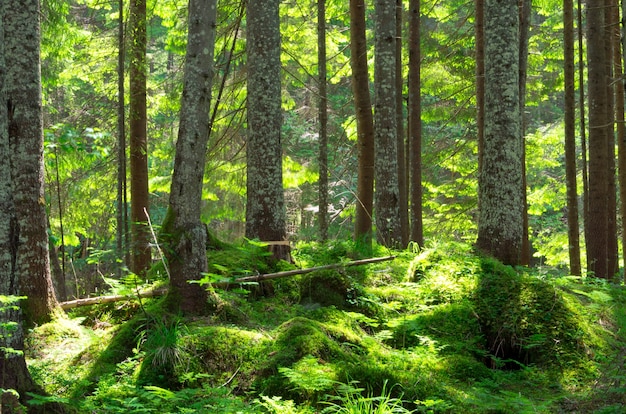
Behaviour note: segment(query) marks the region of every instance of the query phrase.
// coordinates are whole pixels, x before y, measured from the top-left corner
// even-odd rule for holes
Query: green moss
[[[540,363],[561,365],[569,362],[568,360],[575,357],[579,351],[577,338],[580,334],[578,324],[563,299],[561,292],[551,283],[531,276],[491,259],[484,259],[482,263],[482,274],[473,300],[481,328],[485,335],[488,350],[494,358],[494,366],[498,366],[497,360],[504,360],[504,367],[514,368],[520,364]]]

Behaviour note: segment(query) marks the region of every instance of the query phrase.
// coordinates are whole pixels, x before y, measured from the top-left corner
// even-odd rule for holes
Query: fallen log
[[[231,280],[215,282],[211,286],[218,287],[226,287],[237,284],[259,282],[267,280],[304,274],[322,270],[327,270],[376,263],[395,259],[395,255],[382,257],[358,260],[344,263],[339,263],[314,267],[301,269],[297,269],[286,271],[242,277]],[[140,298],[147,298],[161,296],[167,292],[167,287],[140,292],[136,294],[103,296],[79,299],[60,303],[60,307],[64,310],[72,309],[78,307],[98,304],[109,303],[125,300],[130,300]]]

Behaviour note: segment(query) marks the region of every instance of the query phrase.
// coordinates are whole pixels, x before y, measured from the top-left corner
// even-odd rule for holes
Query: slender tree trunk
[[[408,175],[407,171],[406,138],[404,124],[404,104],[403,93],[404,87],[402,54],[403,44],[403,15],[404,9],[402,0],[396,0],[396,102],[397,145],[398,159],[399,210],[400,227],[401,229],[401,244],[404,248],[408,245],[410,232],[409,219],[408,186]]]
[[[126,224],[126,211],[127,207],[125,202],[126,186],[126,143],[125,120],[125,107],[124,56],[125,52],[124,41],[124,0],[118,0],[118,66],[117,70],[118,78],[118,99],[117,106],[118,148],[117,152],[118,158],[117,195],[116,218],[117,226],[116,241],[117,255],[120,262],[117,271],[118,278],[122,276],[122,269],[125,265],[125,254],[124,249],[125,245],[124,240]]]
[[[249,0],[248,5],[248,37],[247,41],[248,63],[248,123],[246,237],[266,241],[286,241],[286,218],[282,177],[282,157],[281,134],[282,117],[281,102],[281,81],[279,0]],[[289,259],[289,250],[287,245],[277,245],[273,253],[276,258]]]
[[[371,250],[372,238],[372,225],[374,170],[375,153],[374,148],[374,128],[369,83],[365,21],[365,0],[350,0],[350,28],[351,50],[352,84],[355,106],[357,126],[358,176],[355,233],[356,243],[361,243],[365,249]]]
[[[214,309],[220,304],[217,296],[208,296],[206,288],[190,282],[200,280],[208,268],[206,253],[207,239],[207,228],[200,220],[201,213],[202,191],[209,131],[209,119],[213,73],[213,61],[215,38],[217,0],[189,0],[188,39],[184,75],[179,129],[168,213],[162,228],[162,234],[167,242],[166,252],[170,269],[170,288],[168,294],[169,306],[186,314],[201,314]]]
[[[480,176],[484,151],[484,125],[485,121],[484,110],[485,80],[484,53],[484,0],[475,0],[475,39],[476,66],[475,70],[476,76],[476,112],[478,159],[478,175]]]
[[[395,4],[386,0],[376,0],[375,83],[375,110],[374,114],[375,122],[375,212],[378,242],[382,245],[390,247],[400,247],[402,239],[399,206],[397,131],[396,96],[396,26],[395,22],[396,12]]]
[[[319,158],[318,162],[319,166],[319,210],[318,214],[319,232],[319,237],[322,242],[328,239],[328,146],[327,123],[328,119],[327,90],[326,47],[326,13],[325,0],[317,0],[318,12],[318,67],[319,103]]]
[[[575,99],[575,82],[574,59],[575,55],[574,44],[574,9],[573,0],[564,0],[563,4],[564,10],[563,16],[564,20],[564,72],[565,94],[564,102],[565,114],[564,118],[565,128],[565,156],[567,199],[567,212],[569,261],[570,273],[574,275],[581,275],[579,232],[578,209],[576,150],[576,136]]]
[[[618,132],[617,136],[618,158],[619,189],[620,203],[620,215],[622,219],[622,229],[621,227],[622,244],[623,266],[626,270],[626,129],[624,123],[624,114],[626,103],[626,81],[624,78],[624,68],[622,64],[622,57],[626,57],[626,26],[622,20],[621,31],[621,44],[620,43],[621,50],[616,52],[616,55],[622,55],[615,58],[616,74],[617,78],[622,80],[618,82],[616,94]],[[622,2],[622,16],[625,16],[626,8],[626,2]],[[619,27],[616,31],[620,31]]]
[[[17,240],[16,263],[20,288],[20,294],[27,297],[23,304],[24,317],[27,324],[40,324],[51,320],[58,309],[50,273],[49,250],[44,193],[43,138],[43,122],[41,92],[40,53],[40,15],[39,0],[26,0],[21,2],[6,2],[4,19],[7,75],[5,86],[8,111],[8,122],[14,202],[17,221],[14,236]]]
[[[610,271],[608,267],[608,226],[609,218],[608,205],[609,201],[608,194],[608,162],[607,158],[609,153],[607,132],[608,118],[608,107],[607,94],[608,86],[607,59],[605,45],[605,23],[604,0],[589,0],[587,4],[587,39],[589,130],[589,213],[588,220],[585,224],[587,228],[587,269],[596,276],[602,278],[608,278]]]
[[[130,9],[131,46],[130,53],[130,151],[131,189],[131,227],[133,238],[131,269],[135,274],[142,275],[149,269],[151,263],[150,236],[147,213],[149,206],[148,177],[146,91],[146,78],[147,74],[146,57],[147,46],[146,29],[146,0],[130,0]]]
[[[525,130],[525,113],[526,91],[527,72],[528,62],[528,46],[530,34],[531,18],[532,0],[520,0],[519,8],[520,20],[520,42],[519,57],[520,119],[520,130],[522,145],[522,161],[523,173],[522,177],[523,215],[523,230],[521,260],[521,264],[526,266],[530,265],[531,255],[531,249],[529,237],[528,209],[527,196],[526,165]]]
[[[608,277],[613,278],[619,270],[617,232],[617,219],[616,215],[617,207],[616,159],[615,146],[615,132],[616,104],[615,99],[617,82],[615,81],[614,68],[614,60],[621,58],[616,53],[616,46],[619,42],[619,32],[616,39],[613,35],[619,26],[619,22],[618,9],[616,0],[605,0],[605,17],[606,21],[605,36],[606,62],[608,77],[607,104],[608,111],[607,116],[607,146],[608,152],[607,156],[608,166],[608,190],[607,194],[608,198],[608,216],[607,243]]]
[[[482,250],[507,264],[520,265],[523,233],[523,202],[522,187],[523,179],[522,150],[519,87],[519,18],[517,0],[485,0],[485,129],[483,163],[479,180],[480,210],[477,245]]]
[[[583,202],[583,214],[584,234],[585,242],[588,238],[588,228],[587,223],[589,219],[589,190],[588,167],[588,158],[586,124],[586,105],[584,81],[585,65],[583,42],[583,17],[582,0],[577,0],[578,46],[578,65],[579,87],[579,111],[580,135],[582,162]]]
[[[421,16],[420,5],[420,0],[411,0],[409,6],[409,54],[408,115],[410,157],[411,195],[411,240],[424,248],[423,224],[422,189],[422,158],[421,153],[422,149],[421,136],[421,76],[420,71],[421,51],[420,20]]]

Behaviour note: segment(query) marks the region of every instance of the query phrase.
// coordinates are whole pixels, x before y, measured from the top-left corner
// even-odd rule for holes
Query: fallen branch
[[[213,286],[220,287],[224,287],[233,284],[255,282],[291,276],[308,273],[316,271],[355,266],[360,265],[376,263],[395,259],[395,256],[385,256],[387,257],[382,257],[358,260],[344,263],[340,263],[320,266],[302,269],[297,269],[286,271],[237,278],[231,281],[217,282],[212,284]]]
[[[85,298],[68,301],[60,303],[60,307],[64,310],[72,309],[78,307],[100,304],[115,302],[125,300],[130,300],[138,298],[147,298],[161,296],[167,292],[167,288],[161,288],[157,289],[145,291],[138,294],[104,296]]]
[[[344,263],[339,263],[308,268],[302,269],[296,269],[287,271],[250,276],[242,277],[231,280],[212,283],[213,287],[226,287],[235,284],[257,282],[279,278],[309,273],[322,270],[327,270],[388,261],[395,259],[395,255],[382,257],[358,260]],[[122,295],[104,296],[80,299],[60,303],[61,308],[65,310],[83,306],[115,302],[119,301],[136,299],[138,294],[130,294],[128,295]],[[167,288],[160,288],[153,290],[145,291],[139,293],[139,297],[144,298],[154,297],[163,295],[167,292]]]

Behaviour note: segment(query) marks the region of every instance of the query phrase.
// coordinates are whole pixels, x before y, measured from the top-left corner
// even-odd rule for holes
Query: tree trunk
[[[399,202],[399,214],[401,233],[401,245],[404,247],[408,246],[410,233],[409,218],[408,189],[407,159],[406,148],[406,138],[404,124],[404,107],[403,90],[404,86],[402,54],[403,44],[403,22],[402,18],[404,9],[402,0],[396,0],[396,63],[395,67],[396,71],[396,107],[398,170]]]
[[[519,5],[520,25],[519,73],[520,105],[520,133],[522,145],[522,165],[523,169],[522,178],[523,216],[523,231],[521,257],[520,263],[527,266],[530,265],[531,255],[531,250],[529,234],[527,195],[526,166],[525,127],[525,112],[526,90],[528,59],[528,46],[530,34],[532,4],[530,0],[521,0]]]
[[[609,278],[608,257],[608,178],[608,162],[607,157],[609,153],[607,132],[608,116],[607,92],[608,88],[607,57],[604,43],[606,39],[604,32],[605,26],[604,0],[595,0],[587,2],[587,43],[588,81],[589,135],[589,215],[586,223],[587,249],[587,270],[600,278]]]
[[[484,41],[484,0],[475,0],[475,17],[476,67],[475,71],[476,75],[476,107],[477,113],[476,117],[477,129],[478,165],[478,174],[480,174],[482,163],[482,157],[484,153],[484,124],[485,120],[484,111],[485,80]]]
[[[17,252],[15,257],[20,294],[28,298],[22,303],[26,324],[41,324],[51,320],[58,306],[54,293],[50,270],[47,227],[44,193],[43,136],[43,120],[41,98],[39,4],[38,0],[26,0],[21,2],[6,2],[4,19],[7,75],[5,86],[8,105],[8,127],[11,156],[3,159],[11,161],[13,197],[17,221],[15,232]]]
[[[477,246],[487,253],[507,264],[516,265],[520,263],[523,232],[523,205],[522,184],[523,180],[522,147],[520,128],[519,69],[519,21],[517,0],[486,0],[485,6],[485,128],[483,162],[479,179],[480,214],[479,218]]]
[[[583,212],[584,234],[585,240],[588,240],[587,231],[588,227],[587,224],[589,216],[589,190],[588,167],[588,158],[586,128],[586,119],[585,90],[584,83],[585,65],[583,39],[584,35],[583,30],[583,21],[582,0],[577,0],[578,45],[578,65],[579,87],[579,108],[580,140],[582,160],[582,164],[581,168],[582,172],[583,192]]]
[[[402,239],[401,233],[399,207],[398,162],[397,139],[396,88],[396,26],[395,22],[396,12],[395,3],[385,0],[376,0],[375,47],[375,109],[374,113],[375,123],[375,210],[377,239],[380,244],[389,247],[400,247]]]
[[[4,168],[0,168],[0,295],[17,297],[23,293],[21,282],[23,261],[18,256],[25,249],[20,247],[19,226],[25,221],[17,219],[16,198],[22,205],[25,201],[25,194],[14,195],[15,189],[11,165],[14,161],[10,139],[20,138],[27,139],[16,128],[21,126],[14,111],[18,109],[35,118],[28,118],[32,123],[33,132],[37,132],[37,120],[41,121],[41,111],[37,117],[33,112],[41,108],[38,104],[40,97],[35,89],[41,87],[38,81],[39,39],[38,34],[39,2],[31,0],[22,2],[0,2],[0,157],[5,163]],[[19,413],[19,404],[16,397],[7,391],[16,390],[23,404],[27,398],[27,392],[41,393],[41,389],[34,383],[27,368],[23,352],[24,346],[24,335],[21,310],[9,308],[20,303],[1,302],[0,310],[0,413]],[[45,279],[38,282],[51,290],[44,292],[43,298],[33,297],[29,304],[30,315],[38,321],[46,321],[52,314],[54,301],[51,294],[52,288],[48,270],[48,284]],[[26,97],[31,97],[34,101],[25,101],[34,108],[14,104],[11,100]],[[43,246],[48,246],[47,241],[38,240],[40,244],[32,247],[37,253],[42,254]],[[9,137],[9,109],[12,113],[12,133]],[[14,323],[14,327],[9,334],[6,327]],[[32,136],[29,143],[36,147]],[[37,305],[38,300],[48,307]],[[35,207],[38,213],[45,211]],[[30,80],[34,83],[22,85]],[[47,223],[44,214],[42,222]],[[32,276],[45,274],[45,271]],[[39,190],[36,186],[30,190]],[[42,178],[39,184],[44,184]],[[14,67],[9,68],[6,63]],[[44,228],[43,235],[47,235]],[[37,270],[42,270],[38,265]]]
[[[350,23],[352,86],[355,106],[357,130],[358,174],[355,228],[355,240],[367,250],[372,250],[372,225],[374,173],[374,128],[369,83],[366,36],[365,15],[366,6],[364,0],[350,0]]]
[[[206,253],[207,239],[207,229],[200,219],[203,181],[209,132],[209,118],[213,72],[213,61],[216,19],[216,0],[189,0],[188,36],[179,129],[168,213],[162,228],[162,234],[169,244],[165,250],[170,268],[170,285],[168,300],[171,307],[180,310],[186,314],[202,314],[220,304],[216,296],[211,296],[210,301],[205,287],[189,282],[201,279],[208,268]]]
[[[626,103],[626,81],[624,78],[624,68],[622,64],[622,57],[626,56],[626,25],[622,23],[621,30],[621,44],[617,47],[621,47],[621,50],[617,51],[615,60],[616,72],[616,77],[621,80],[617,86],[616,100],[617,104],[617,118],[618,132],[617,137],[618,159],[619,188],[620,204],[620,213],[622,226],[621,230],[622,242],[623,265],[626,270],[626,173],[626,128],[624,124],[624,114]],[[626,2],[622,2],[622,16],[626,11]],[[619,32],[619,28],[615,29]]]
[[[328,114],[327,93],[326,28],[326,13],[325,0],[317,0],[318,12],[318,67],[319,103],[319,158],[318,162],[319,166],[319,210],[318,214],[319,232],[320,241],[326,241],[328,237],[328,140],[327,130]]]
[[[124,40],[124,0],[118,0],[118,66],[117,71],[118,79],[117,125],[118,141],[117,155],[118,155],[116,222],[117,226],[116,233],[116,244],[118,260],[120,261],[117,271],[117,276],[122,277],[122,268],[126,265],[125,260],[126,255],[124,249],[128,247],[124,241],[127,230],[127,219],[126,188],[127,181],[126,172],[126,143],[125,120],[125,96],[124,57],[125,53]]]
[[[282,119],[281,98],[281,65],[280,56],[281,50],[279,8],[280,0],[249,0],[247,13],[248,35],[246,48],[248,55],[248,98],[247,187],[246,222],[246,237],[266,241],[286,241],[286,217],[282,176],[282,157],[281,134]],[[280,245],[272,252],[277,259],[289,259],[289,245]]]
[[[615,30],[618,30],[619,24],[618,8],[615,0],[605,0],[605,18],[606,22],[605,33],[606,66],[608,75],[607,90],[607,141],[608,180],[607,184],[608,188],[607,194],[608,198],[607,212],[607,259],[608,277],[613,278],[619,270],[617,234],[617,219],[616,215],[617,207],[617,198],[615,136],[615,118],[616,108],[615,99],[617,82],[614,73],[614,59],[619,59],[619,55],[617,55],[615,46],[619,43],[619,33],[614,38]]]
[[[575,52],[574,48],[573,7],[573,0],[564,0],[563,6],[564,10],[563,16],[564,20],[564,82],[565,92],[564,105],[565,141],[564,145],[565,151],[566,182],[567,192],[567,215],[569,260],[570,274],[575,275],[581,275],[578,209],[576,150],[575,128],[576,124],[575,113],[575,81],[574,60]]]
[[[420,0],[411,0],[409,6],[410,11],[409,18],[409,55],[408,116],[410,159],[411,195],[411,240],[424,248],[423,226],[422,187],[422,160],[421,153],[422,149],[421,136],[421,70],[420,66],[421,54],[420,17],[421,19]]]
[[[129,109],[130,129],[131,218],[132,246],[131,271],[138,275],[143,275],[149,268],[151,263],[150,236],[147,213],[149,206],[148,177],[146,93],[146,52],[147,48],[146,27],[146,0],[130,0],[130,22],[131,38],[130,61],[130,105]]]

